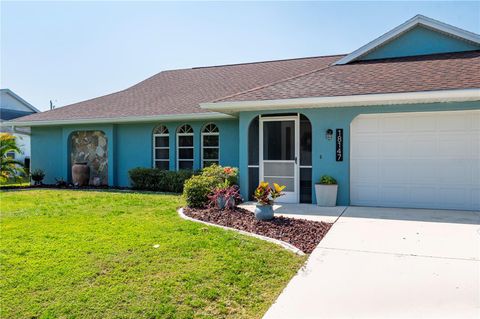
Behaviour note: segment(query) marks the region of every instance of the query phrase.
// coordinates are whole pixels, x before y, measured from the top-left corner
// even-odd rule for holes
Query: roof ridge
[[[363,64],[374,63],[385,62],[385,63],[398,61],[419,60],[427,59],[432,58],[449,58],[452,56],[471,55],[476,53],[480,53],[480,49],[476,49],[474,50],[451,52],[436,53],[424,54],[408,56],[394,57],[380,58],[365,60],[352,61],[348,64]],[[336,66],[342,66],[341,64]]]
[[[334,65],[330,64],[329,65],[309,71],[305,72],[292,76],[279,80],[262,85],[251,89],[246,90],[226,96],[211,101],[208,103],[214,103],[237,96],[255,91],[271,86],[284,82],[292,80],[301,77],[312,74],[316,72],[322,71],[329,68],[333,66]]]
[[[348,54],[333,54],[331,55],[309,56],[305,57],[291,58],[282,59],[270,60],[261,61],[247,62],[238,63],[224,64],[208,66],[203,66],[195,67],[189,68],[193,70],[199,69],[214,68],[219,67],[236,66],[254,64],[266,63],[290,61],[308,59],[313,59],[326,58],[340,56],[345,56]],[[165,71],[187,70],[188,70],[188,68],[186,69],[179,69],[167,70]]]

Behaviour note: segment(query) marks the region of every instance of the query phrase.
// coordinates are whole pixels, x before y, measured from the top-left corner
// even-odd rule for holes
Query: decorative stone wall
[[[70,168],[76,163],[86,163],[90,168],[90,179],[89,184],[93,185],[98,182],[102,185],[108,185],[108,157],[107,138],[102,131],[78,131],[71,134],[70,162]]]

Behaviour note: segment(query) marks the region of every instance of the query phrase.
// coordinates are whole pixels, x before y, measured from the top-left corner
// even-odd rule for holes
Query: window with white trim
[[[168,128],[164,125],[158,125],[153,131],[153,166],[160,169],[165,170],[169,170],[169,159],[170,155],[169,148],[169,133]]]
[[[215,164],[219,164],[219,130],[217,126],[212,123],[208,123],[210,124],[205,125],[203,129],[201,134],[202,138],[202,167],[206,167]]]
[[[184,124],[177,129],[177,170],[193,170],[194,156],[194,132],[192,127],[188,124]]]

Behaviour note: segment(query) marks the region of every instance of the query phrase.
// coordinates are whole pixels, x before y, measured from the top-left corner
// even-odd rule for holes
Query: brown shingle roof
[[[125,90],[89,100],[73,104],[49,111],[17,119],[16,121],[41,121],[104,118],[188,114],[209,112],[198,107],[200,103],[208,102],[240,92],[264,86],[268,84],[300,74],[323,68],[338,60],[342,56],[326,56],[324,57],[316,57],[242,64],[174,70],[161,72]]]
[[[456,89],[480,88],[480,51],[465,52],[431,55],[358,62],[344,65],[333,65],[309,74],[282,81],[254,90],[237,94],[217,101],[245,101],[268,100],[331,96],[359,95],[364,94],[409,92]]]
[[[54,110],[19,118],[13,121],[40,121],[135,117],[148,116],[205,113],[209,111],[200,108],[199,103],[285,99],[311,97],[334,96],[457,89],[480,88],[480,51],[465,52],[357,62],[344,65],[331,65],[343,56],[330,56],[197,68],[167,71],[161,72],[125,90],[119,92],[59,108]]]

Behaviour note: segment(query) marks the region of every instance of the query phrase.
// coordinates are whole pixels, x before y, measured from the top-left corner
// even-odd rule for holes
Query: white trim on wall
[[[201,133],[201,168],[205,168],[205,162],[216,162],[220,165],[220,135],[218,125],[214,124],[216,123],[209,123],[205,124],[202,128]],[[218,136],[218,145],[216,146],[204,146],[204,136]],[[217,149],[218,151],[218,155],[216,159],[204,159],[204,150],[205,148],[210,149]],[[213,125],[217,128],[217,132],[204,132],[205,128],[209,125]]]
[[[187,162],[192,162],[192,170],[194,169],[195,149],[194,150],[195,144],[195,140],[193,127],[189,124],[182,124],[177,128],[176,133],[176,171],[180,170],[180,164],[179,166],[180,161]],[[192,138],[192,146],[180,146],[179,143],[179,137],[181,137],[182,136],[191,136]],[[192,149],[192,158],[190,159],[180,159],[179,157],[180,149]],[[183,133],[179,132],[180,129],[185,126],[189,126],[191,130],[192,131],[187,133],[183,132]]]
[[[436,91],[409,92],[378,94],[353,95],[347,96],[335,96],[315,97],[268,100],[262,100],[230,102],[204,103],[200,104],[202,108],[224,113],[235,114],[241,111],[270,110],[309,108],[341,107],[387,105],[416,104],[427,103],[450,102],[480,101],[480,88],[474,88],[472,89],[444,90]]]
[[[154,168],[158,167],[156,166],[157,162],[168,162],[167,169],[165,170],[169,170],[170,156],[170,144],[169,135],[170,137],[169,131],[167,127],[163,125],[159,125],[154,128],[154,133],[152,134],[153,138],[153,143],[152,141],[153,149],[153,158],[152,167]],[[158,149],[167,149],[168,151],[168,158],[166,159],[157,159],[156,156],[156,150]],[[167,145],[169,146],[157,146],[156,143],[156,137],[166,137],[167,139]],[[156,129],[163,126],[165,130],[161,133],[155,133]]]

